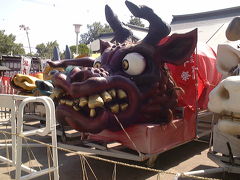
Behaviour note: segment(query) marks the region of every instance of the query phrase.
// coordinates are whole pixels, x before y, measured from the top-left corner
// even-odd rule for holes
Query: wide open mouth
[[[71,96],[65,94],[62,89],[59,89],[55,88],[51,97],[57,100],[57,105],[65,105],[71,107],[76,111],[87,117],[93,118],[96,117],[106,110],[110,111],[115,114],[123,113],[124,112],[128,110],[129,105],[129,101],[127,92],[122,89],[108,89],[96,94],[88,96],[73,99]]]
[[[55,74],[54,79],[55,87],[51,96],[54,101],[56,105],[56,116],[58,121],[64,123],[65,122],[69,125],[78,130],[84,132],[99,132],[102,130],[107,128],[113,130],[119,129],[119,125],[113,120],[117,117],[123,126],[126,126],[135,122],[137,118],[140,105],[140,92],[132,81],[124,77],[119,76],[103,77],[92,77],[85,80],[81,82],[70,82],[66,80],[66,76],[62,74]]]

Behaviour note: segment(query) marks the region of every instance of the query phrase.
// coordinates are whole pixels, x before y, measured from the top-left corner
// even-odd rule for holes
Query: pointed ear
[[[110,48],[113,44],[112,43],[101,40],[100,41],[100,53],[102,54],[106,48],[107,49],[109,46]]]
[[[161,61],[172,64],[177,65],[183,64],[192,54],[193,53],[197,43],[197,29],[194,29],[194,30],[184,34],[175,34],[171,35],[167,41],[162,45],[160,45],[157,47],[155,57],[159,58]]]

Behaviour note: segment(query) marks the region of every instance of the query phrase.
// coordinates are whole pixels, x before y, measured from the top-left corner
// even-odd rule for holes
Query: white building
[[[233,18],[237,16],[240,16],[240,6],[236,7],[229,8],[199,13],[192,14],[178,15],[173,15],[173,19],[171,25],[172,29],[172,33],[182,33],[187,32],[195,28],[198,28],[198,42],[201,42],[206,43],[209,45],[215,50],[217,49],[217,45],[222,43],[226,43],[230,42],[226,39],[225,32],[228,25]]]
[[[227,43],[228,41],[225,36],[225,32],[228,25],[231,20],[235,17],[240,15],[240,6],[230,8],[211,11],[191,14],[179,15],[174,15],[171,23],[172,33],[184,33],[192,30],[198,27],[198,42],[206,43],[210,46],[215,50],[217,49],[217,45],[223,43]],[[128,24],[124,24],[129,28],[130,28],[133,33],[133,35],[136,40],[140,40],[144,38],[148,32],[148,28],[144,28]],[[107,41],[111,41],[113,37],[113,33],[109,33],[105,34],[101,34],[98,39],[92,42],[89,46],[92,51],[98,51],[100,47],[99,46],[99,39]]]

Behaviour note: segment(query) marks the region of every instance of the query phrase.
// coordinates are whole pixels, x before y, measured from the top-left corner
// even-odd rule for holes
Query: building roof
[[[132,30],[138,30],[139,31],[148,32],[149,29],[145,27],[138,26],[130,24],[123,24],[128,27]]]
[[[171,29],[172,29],[171,33],[185,33],[190,31],[198,27],[198,42],[206,43],[212,47],[216,52],[218,44],[224,43],[228,43],[230,42],[226,39],[225,32],[228,25],[233,18],[240,15],[240,5],[235,7],[227,8],[223,9],[204,12],[188,14],[178,15],[174,15],[171,24]],[[131,29],[135,38],[139,40],[143,39],[148,33],[148,28],[141,27],[129,24],[123,24]],[[98,38],[107,41],[111,41],[113,37],[113,33],[106,33],[108,34],[103,34]],[[97,40],[89,46],[94,49],[99,49],[99,40]]]
[[[8,60],[13,61],[21,61],[21,60],[23,56],[17,55],[2,55],[0,59],[1,62],[1,60],[4,61]],[[37,62],[41,60],[39,57],[33,57],[25,56],[23,57],[27,57],[32,58],[30,59],[34,62]]]
[[[0,66],[0,71],[6,71],[11,70],[11,69],[5,66]]]
[[[142,39],[146,36],[148,32],[148,28],[141,27],[129,24],[123,24],[131,30],[133,34],[133,38],[138,39],[136,40],[140,40]],[[112,32],[110,33],[104,33],[99,35],[99,38],[90,43],[88,46],[92,51],[98,51],[100,48],[100,44],[99,40],[110,41],[113,39],[114,35],[114,33]]]
[[[225,35],[225,32],[228,26],[228,25],[234,17],[239,16],[240,16],[240,6],[236,6],[238,7],[235,7],[223,9],[211,11],[192,14],[178,15],[174,15],[173,18],[171,25],[172,31],[172,33],[185,33],[190,31],[196,28],[198,28],[198,42],[205,43],[206,43],[210,46],[216,51],[217,49],[218,44],[230,43],[227,39]],[[230,42],[233,43],[237,43],[235,42]]]
[[[173,15],[172,23],[170,24],[182,23],[189,22],[200,21],[198,20],[216,19],[223,18],[237,16],[240,14],[240,6],[236,6],[238,7],[234,7],[222,9],[210,11],[197,13],[191,14],[177,15]]]

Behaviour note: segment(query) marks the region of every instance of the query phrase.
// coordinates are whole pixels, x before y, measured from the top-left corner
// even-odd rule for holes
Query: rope
[[[31,156],[32,153],[32,157],[37,163],[37,158],[35,156],[33,152],[29,146],[29,145],[26,139],[24,139],[25,143],[27,144],[26,149],[27,147],[27,151],[29,162],[29,167],[33,167],[31,163],[31,159],[32,161]],[[37,165],[40,171],[41,170],[42,170],[39,164]]]
[[[7,145],[7,136],[4,132],[3,135],[5,137],[6,151],[6,156],[9,160],[10,156],[9,153],[9,149]],[[9,170],[10,166],[9,164],[7,167],[7,168],[9,176],[11,176],[10,173],[10,168]]]
[[[117,179],[116,176],[117,178],[116,169],[116,164],[114,164],[114,167],[112,176],[112,180],[116,180]]]
[[[49,170],[51,166],[50,155],[52,160],[53,160],[51,155],[51,151],[50,147],[47,147],[47,155],[48,159],[47,157],[48,161],[48,166]],[[49,174],[49,180],[53,179],[51,178],[51,174],[49,171],[48,176]]]
[[[225,23],[223,23],[213,34],[207,41],[206,44],[214,37],[219,30],[223,27]]]
[[[32,149],[27,146],[27,150],[28,160],[29,167],[33,168],[31,156],[30,152],[31,150],[29,149]],[[27,140],[25,139],[23,140],[27,142]],[[34,158],[35,160],[35,155]]]
[[[80,159],[81,163],[83,176],[83,180],[88,180],[87,173],[85,165],[85,162],[83,158],[83,155],[80,155]]]
[[[26,137],[20,134],[16,134],[8,132],[2,131],[0,131],[0,133],[6,134],[15,135],[19,137],[24,138],[28,140],[33,142],[38,143],[47,147],[56,148],[59,150],[74,154],[97,160],[98,160],[109,163],[123,166],[133,168],[139,169],[147,171],[149,171],[161,174],[175,175],[174,176],[178,175],[178,173],[171,172],[167,171],[161,170],[145,167],[140,166],[131,164],[129,164],[117,161],[106,159],[100,157],[88,155],[80,152],[76,152],[72,150],[66,149],[61,147],[57,147],[50,144],[45,143],[37,140]],[[202,177],[198,176],[181,174],[181,177],[186,177],[198,179],[203,180],[219,180],[221,179],[213,178]]]
[[[93,175],[96,180],[97,180],[97,178],[94,172],[86,158],[83,156],[83,157],[85,160],[89,168]]]
[[[142,156],[142,155],[140,151],[138,149],[136,145],[133,141],[128,134],[119,120],[115,114],[114,115],[114,116],[116,120],[126,135],[133,145],[135,149],[138,153],[141,158]]]

